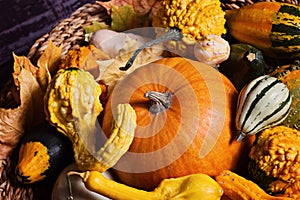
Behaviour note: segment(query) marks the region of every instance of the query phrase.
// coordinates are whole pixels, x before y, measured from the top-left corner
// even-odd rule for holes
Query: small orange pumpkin
[[[137,115],[137,126],[134,139],[129,150],[119,161],[113,169],[120,181],[126,184],[140,189],[153,190],[163,179],[182,176],[194,173],[204,173],[213,177],[219,174],[225,169],[236,171],[240,169],[246,171],[246,159],[251,145],[250,138],[240,143],[235,141],[235,134],[233,121],[238,93],[231,82],[219,72],[206,64],[179,57],[172,58],[163,58],[153,63],[148,64],[137,69],[124,78],[117,84],[109,98],[104,111],[102,128],[106,136],[110,134],[114,114],[113,109],[120,103],[130,103]]]

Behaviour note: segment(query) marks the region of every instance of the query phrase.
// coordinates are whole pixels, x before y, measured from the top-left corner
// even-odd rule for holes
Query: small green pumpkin
[[[230,44],[230,54],[228,59],[220,64],[219,71],[229,78],[239,92],[242,88],[242,87],[252,80],[260,76],[265,74],[265,66],[266,66],[264,58],[262,52],[256,48],[247,44],[240,43],[236,44]]]
[[[47,122],[43,122],[43,123],[34,128],[27,133],[22,140],[21,143],[20,150],[19,148],[18,162],[15,169],[16,176],[19,181],[25,184],[29,184],[41,181],[47,178],[54,178],[67,166],[73,162],[73,157],[72,145],[68,138],[56,130],[56,128],[52,126]]]

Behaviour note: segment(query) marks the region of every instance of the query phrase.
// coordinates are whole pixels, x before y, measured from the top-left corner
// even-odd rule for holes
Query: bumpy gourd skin
[[[103,172],[115,165],[120,158],[128,149],[133,139],[136,126],[136,115],[134,109],[128,104],[119,104],[116,106],[115,117],[112,126],[111,135],[102,146],[98,150],[97,143],[97,136],[101,127],[97,127],[97,118],[103,109],[99,99],[101,92],[101,86],[95,81],[93,76],[89,72],[76,68],[68,68],[59,70],[49,86],[45,95],[45,104],[44,102],[45,111],[48,121],[71,140],[74,152],[75,159],[78,169],[82,171],[93,170]]]
[[[275,127],[266,129],[258,135],[254,145],[251,150],[249,157],[250,157],[249,168],[249,173],[253,180],[263,188],[267,192],[274,195],[282,195],[287,197],[300,198],[300,131],[283,126],[275,126]]]
[[[197,0],[193,1],[189,0],[181,1],[183,0],[162,0],[161,3],[162,7],[157,17],[154,17],[153,21],[153,25],[157,27],[176,27],[180,29],[183,35],[190,39],[195,40],[202,39],[204,35],[213,34],[220,35],[226,32],[224,27],[225,21],[225,13],[221,8],[221,4],[219,0]]]
[[[93,165],[96,160],[89,152],[95,152],[95,146],[96,122],[98,116],[103,109],[99,99],[101,93],[101,89],[91,74],[78,68],[59,69],[49,86],[45,96],[45,111],[48,121],[53,125],[61,132],[69,138],[73,144],[74,156],[79,168],[82,169],[86,168],[88,164]],[[89,166],[87,168],[93,168],[95,167]],[[88,145],[89,149],[86,149]]]
[[[160,9],[154,17],[153,15],[152,24],[153,27],[160,27],[168,29],[174,27],[179,28],[183,36],[183,42],[170,41],[167,45],[169,49],[177,49],[183,52],[186,51],[188,44],[194,44],[197,40],[201,40],[205,36],[209,34],[219,35],[220,36],[226,33],[225,24],[225,12],[222,10],[220,0],[197,0],[193,1],[189,0],[181,1],[183,0],[161,0],[161,5]],[[158,35],[163,34],[161,31],[158,31]]]

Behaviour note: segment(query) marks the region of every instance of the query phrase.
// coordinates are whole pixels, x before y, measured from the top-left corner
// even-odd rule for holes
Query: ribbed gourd
[[[163,179],[182,176],[195,173],[203,173],[213,177],[225,169],[230,169],[234,171],[245,172],[247,166],[243,166],[246,162],[252,141],[250,137],[241,142],[234,141],[236,131],[233,126],[236,103],[238,94],[231,82],[223,75],[211,67],[203,63],[180,57],[163,58],[136,69],[117,84],[109,98],[104,110],[102,126],[103,132],[109,135],[111,122],[114,117],[112,110],[117,104],[127,102],[133,107],[137,115],[137,127],[133,141],[129,149],[113,168],[114,173],[120,182],[133,187],[146,190],[153,190]]]
[[[253,135],[264,129],[268,127],[274,126],[282,122],[287,116],[289,112],[292,99],[290,92],[286,85],[276,78],[268,75],[258,77],[245,86],[239,94],[237,105],[237,110],[235,122],[237,128],[239,132],[237,139],[239,141],[243,140],[244,137],[248,135]]]
[[[300,28],[299,30],[300,23],[300,6],[292,4],[276,2],[259,2],[237,9],[227,10],[225,16],[229,34],[240,42],[246,43],[250,44],[263,51],[264,55],[279,59],[286,59],[294,57],[295,58],[300,56]]]

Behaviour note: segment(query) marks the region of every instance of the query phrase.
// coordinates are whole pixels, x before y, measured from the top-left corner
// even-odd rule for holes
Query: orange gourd
[[[246,161],[252,140],[251,137],[241,143],[235,141],[236,134],[233,122],[238,93],[230,81],[218,71],[203,63],[183,58],[174,57],[172,58],[163,58],[153,63],[148,64],[137,69],[125,77],[117,84],[109,98],[104,111],[102,126],[104,133],[108,136],[111,130],[111,124],[114,117],[113,108],[120,103],[129,103],[134,109],[137,115],[137,125],[133,141],[129,149],[114,167],[113,170],[121,182],[140,189],[153,190],[163,179],[182,176],[194,173],[203,173],[213,177],[219,174],[225,169],[229,169],[233,171],[246,171]]]

